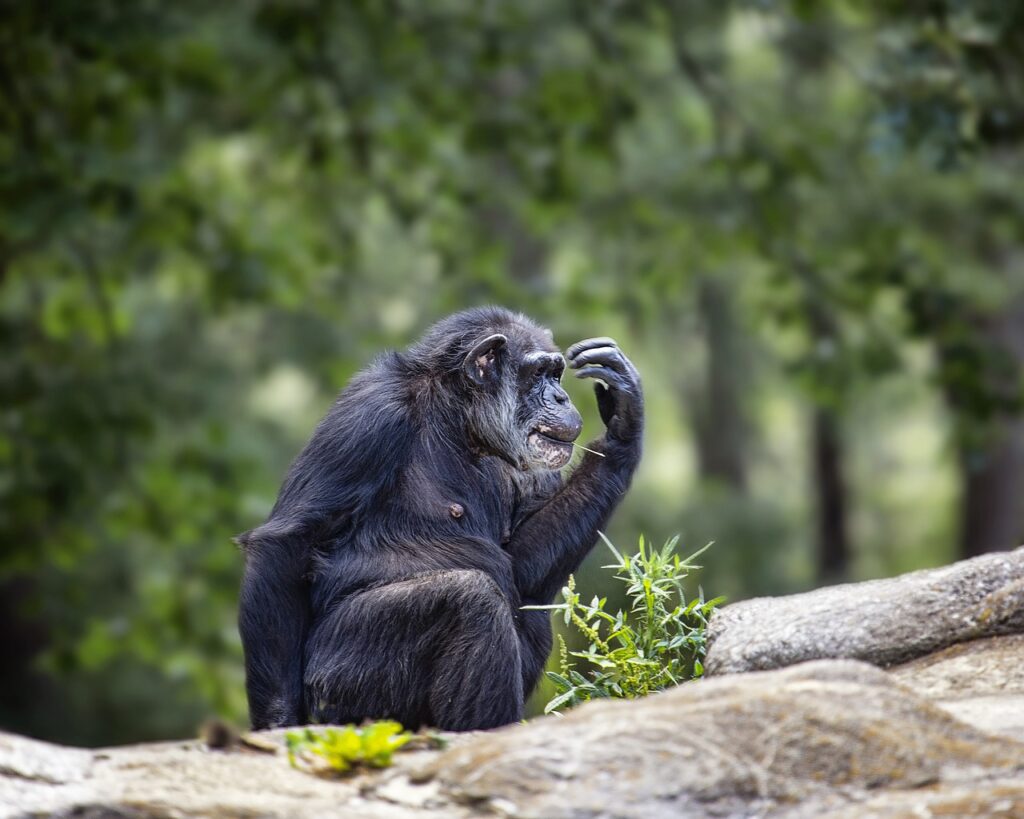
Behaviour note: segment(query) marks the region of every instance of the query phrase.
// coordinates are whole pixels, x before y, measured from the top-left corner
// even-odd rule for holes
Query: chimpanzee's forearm
[[[600,416],[606,427],[605,438],[593,445],[601,455],[589,454],[562,489],[543,507],[518,526],[510,544],[515,576],[521,598],[528,603],[547,604],[570,574],[577,569],[628,487],[640,457],[643,427],[643,394],[639,373],[612,338],[598,337],[580,341],[568,348],[566,355],[568,366],[575,370],[578,378],[595,379],[595,395]]]
[[[310,616],[308,594],[303,574],[285,555],[263,553],[253,550],[248,553],[242,585],[239,614],[239,627],[245,655],[246,681],[252,727],[256,729],[303,724],[306,718],[303,694],[304,644]]]
[[[627,490],[640,456],[639,443],[625,443],[604,439],[589,445],[606,457],[588,453],[569,479],[547,504],[520,524],[507,547],[512,558],[515,580],[523,602],[527,604],[548,604],[570,575],[577,569],[598,538],[598,531],[604,528],[611,514]]]

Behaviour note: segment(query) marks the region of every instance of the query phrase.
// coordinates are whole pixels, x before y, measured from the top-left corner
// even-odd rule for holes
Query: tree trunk
[[[817,504],[816,541],[816,572],[819,582],[828,583],[843,579],[848,572],[850,548],[847,531],[847,498],[843,473],[843,445],[837,417],[834,411],[820,406],[814,411],[813,428],[813,467]]]
[[[970,557],[993,551],[1012,548],[1024,542],[1024,444],[1024,421],[1003,422],[992,443],[983,449],[962,447],[959,458],[962,484],[960,550],[962,557]]]
[[[958,447],[962,489],[961,504],[960,551],[964,558],[992,551],[1012,548],[1024,542],[1024,420],[1019,414],[1001,414],[989,422],[989,430],[980,443],[970,437]],[[1024,297],[1018,297],[1006,310],[978,324],[987,363],[1007,355],[1006,364],[994,377],[1000,380],[993,387],[1019,396],[1024,375]],[[949,395],[951,403],[956,408],[956,395]]]
[[[699,297],[707,349],[704,395],[698,400],[695,415],[700,472],[704,479],[720,482],[741,493],[747,490],[747,471],[746,450],[749,438],[744,408],[747,385],[741,383],[747,370],[744,364],[740,338],[727,281],[705,276],[699,284]]]
[[[819,583],[833,583],[845,579],[849,570],[851,547],[848,534],[848,503],[844,472],[844,448],[842,435],[841,412],[847,397],[840,388],[834,387],[837,393],[830,402],[815,405],[812,426],[812,472],[816,502],[816,526],[815,551],[816,575]],[[806,298],[807,322],[815,344],[836,344],[837,334],[835,321],[819,291],[817,280],[808,270],[798,266],[807,287]]]

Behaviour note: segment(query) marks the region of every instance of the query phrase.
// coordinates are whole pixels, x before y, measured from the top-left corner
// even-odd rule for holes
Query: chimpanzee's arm
[[[570,347],[567,353],[569,365],[578,370],[577,376],[600,379],[595,387],[600,415],[607,428],[605,436],[589,446],[605,457],[588,453],[567,482],[546,504],[517,527],[508,546],[513,562],[517,586],[525,603],[547,604],[577,568],[596,541],[597,535],[626,491],[640,458],[643,423],[643,400],[639,374],[611,338],[598,338],[584,341]]]
[[[303,693],[304,645],[310,617],[308,589],[306,578],[306,550],[287,534],[277,537],[267,530],[274,526],[272,521],[240,539],[247,553],[240,598],[239,625],[246,660],[246,684],[250,709],[250,719],[254,729],[305,724],[306,717]]]
[[[309,715],[304,698],[305,650],[312,615],[309,577],[312,552],[350,524],[356,510],[366,508],[377,497],[387,497],[400,473],[399,464],[410,450],[413,430],[405,415],[393,408],[402,405],[404,381],[382,382],[380,367],[354,377],[290,468],[268,521],[241,539],[247,557],[240,602],[239,626],[244,648],[251,721],[256,728],[303,724]]]

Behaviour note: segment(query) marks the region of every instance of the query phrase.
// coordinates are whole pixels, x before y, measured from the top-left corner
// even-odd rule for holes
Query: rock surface
[[[236,744],[231,751],[211,750],[199,742],[176,742],[93,750],[67,748],[0,733],[0,817],[287,817],[441,817],[504,816],[579,819],[590,817],[815,817],[1024,816],[1024,549],[889,580],[835,587],[789,598],[747,601],[727,607],[713,617],[708,668],[717,675],[642,700],[593,702],[562,717],[549,717],[494,732],[451,736],[448,749],[399,752],[394,767],[338,780],[321,779],[288,767],[281,731],[261,735],[270,752]]]
[[[633,703],[607,701],[590,705],[560,720],[541,720],[446,752],[421,770],[420,775],[440,783],[442,792],[457,801],[530,817],[822,816],[848,807],[858,816],[886,815],[882,792],[913,806],[925,800],[962,799],[962,792],[980,791],[979,783],[999,779],[1024,807],[1024,744],[993,737],[956,720],[894,682],[887,674],[866,664],[849,661],[820,661],[782,670],[701,681]]]
[[[0,742],[0,812],[9,816],[40,815],[115,817],[230,816],[458,817],[488,815],[532,817],[827,816],[921,815],[923,809],[960,815],[962,806],[975,805],[979,815],[1024,815],[1024,744],[978,730],[911,692],[884,671],[855,661],[819,661],[781,670],[704,680],[638,701],[594,702],[562,718],[550,717],[498,731],[458,737],[448,750],[401,753],[394,768],[345,780],[324,780],[290,769],[282,752],[276,755],[243,750],[211,751],[194,741],[91,751],[63,748],[7,735]]]
[[[148,744],[90,751],[57,746],[0,733],[0,816],[69,816],[94,818],[203,816],[208,817],[309,816],[401,817],[415,814],[383,799],[366,801],[359,795],[364,783],[358,779],[328,781],[291,769],[282,750],[277,755],[243,750],[213,751],[196,741]],[[416,754],[407,754],[404,761],[409,762]],[[282,731],[270,736],[279,741]]]
[[[890,674],[898,681],[920,695],[928,698],[956,717],[984,730],[1024,740],[1024,634],[978,640],[953,646],[936,653],[890,669]]]
[[[914,572],[894,578],[830,587],[788,597],[751,599],[727,606],[713,614],[708,631],[709,650],[705,665],[708,676],[784,667],[809,660],[828,658],[854,658],[885,667],[911,660],[952,645],[983,637],[1024,632],[1024,546],[1012,552],[990,554],[937,569]]]

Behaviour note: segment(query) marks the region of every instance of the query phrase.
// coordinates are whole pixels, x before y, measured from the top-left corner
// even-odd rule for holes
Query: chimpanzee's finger
[[[601,381],[596,381],[594,385],[594,391],[600,417],[603,423],[607,426],[616,414],[617,404],[617,396],[621,394],[619,391],[614,392],[603,384]]]
[[[594,364],[606,366],[623,375],[629,375],[628,366],[622,353],[616,347],[597,347],[579,353],[573,360],[570,366],[576,369],[589,364]]]
[[[606,367],[592,365],[579,370],[573,374],[578,378],[594,378],[603,381],[609,388],[613,389],[622,390],[626,388],[623,378],[620,374]]]
[[[630,359],[620,350],[619,353],[620,357],[626,368],[626,374],[639,388],[640,380],[640,374]]]
[[[573,358],[583,351],[597,347],[617,347],[615,340],[608,337],[598,337],[594,338],[586,339],[571,345],[566,352],[566,356],[569,360]]]

